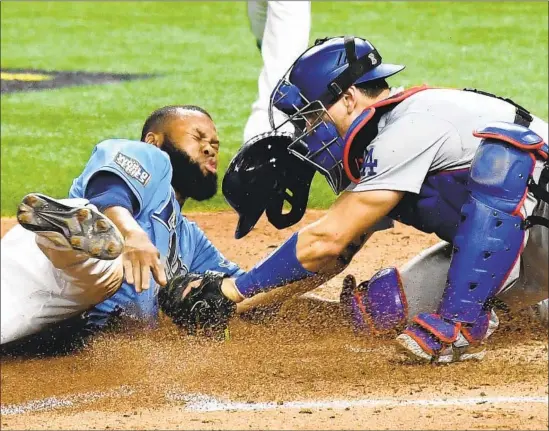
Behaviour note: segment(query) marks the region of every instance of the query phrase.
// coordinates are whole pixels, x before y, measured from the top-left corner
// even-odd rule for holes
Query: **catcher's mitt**
[[[202,274],[187,273],[173,277],[164,288],[160,289],[158,297],[161,310],[172,319],[174,323],[186,330],[189,334],[194,335],[200,334],[210,336],[222,336],[226,333],[228,321],[236,310],[236,303],[225,297],[221,289],[222,282],[226,275],[222,273],[213,271],[208,271]],[[191,288],[190,292],[183,297],[186,288],[193,282],[200,280],[199,284]]]

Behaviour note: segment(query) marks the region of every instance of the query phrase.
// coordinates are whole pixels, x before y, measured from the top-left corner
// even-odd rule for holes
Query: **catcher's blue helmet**
[[[352,36],[342,36],[319,40],[299,57],[278,84],[272,93],[269,108],[272,129],[278,129],[289,120],[295,128],[294,141],[288,148],[294,155],[311,164],[324,175],[335,193],[340,193],[346,184],[342,162],[344,147],[344,142],[332,121],[326,121],[329,116],[327,109],[340,98],[347,89],[353,85],[389,77],[403,70],[405,66],[383,63],[380,55],[371,43],[366,40]],[[283,112],[289,118],[281,124],[274,124],[274,108]]]

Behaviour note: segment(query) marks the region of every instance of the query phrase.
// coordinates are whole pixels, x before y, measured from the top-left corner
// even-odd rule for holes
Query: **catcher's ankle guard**
[[[345,279],[340,299],[345,312],[350,319],[355,331],[364,332],[374,335],[385,333],[395,329],[405,324],[408,312],[406,299],[399,273],[396,268],[389,268],[378,271],[369,281],[362,282],[357,287],[355,277],[349,274]]]
[[[439,314],[422,313],[414,317],[412,324],[405,329],[403,334],[407,335],[413,339],[421,348],[425,352],[430,355],[435,359],[443,352],[448,349],[479,346],[494,331],[498,324],[497,319],[494,314],[494,327],[491,327],[491,312],[485,312],[472,324],[466,324],[456,323],[443,319]]]

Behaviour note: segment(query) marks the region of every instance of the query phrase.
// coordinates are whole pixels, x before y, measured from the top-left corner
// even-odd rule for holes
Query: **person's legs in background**
[[[308,46],[311,23],[311,1],[248,1],[248,16],[252,31],[255,37],[263,59],[263,67],[258,78],[258,97],[252,106],[252,110],[244,130],[244,142],[259,134],[271,130],[268,113],[270,95],[278,82],[297,58]],[[283,115],[277,111],[277,115]]]

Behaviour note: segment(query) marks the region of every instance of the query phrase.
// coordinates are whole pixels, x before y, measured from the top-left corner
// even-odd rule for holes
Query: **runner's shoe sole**
[[[59,246],[67,245],[74,249],[88,254],[89,256],[103,260],[111,260],[117,258],[122,252],[124,244],[122,236],[114,224],[104,215],[91,206],[87,205],[69,205],[42,194],[32,193],[24,197],[18,208],[17,215],[18,222],[26,229],[46,237]],[[65,244],[59,233],[67,242]]]

